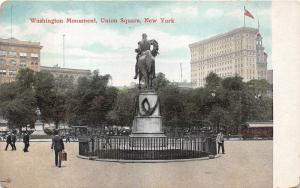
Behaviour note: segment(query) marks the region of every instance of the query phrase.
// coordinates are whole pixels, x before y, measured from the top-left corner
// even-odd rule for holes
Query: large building
[[[241,27],[223,34],[217,35],[212,37],[189,45],[191,53],[191,80],[193,87],[201,87],[205,86],[205,79],[211,71],[217,74],[222,78],[238,75],[242,77],[244,82],[253,79],[267,79],[267,55],[264,50],[262,42],[262,37],[258,29],[246,27]]]
[[[83,77],[88,76],[92,73],[91,72],[90,70],[80,69],[62,68],[61,68],[57,66],[49,67],[45,66],[41,66],[40,69],[40,71],[48,72],[52,74],[55,78],[59,77],[69,79],[73,79],[74,83],[75,82],[77,81],[79,77]]]
[[[16,75],[20,69],[24,68],[28,68],[33,70],[35,71],[39,71],[40,67],[40,51],[42,47],[39,42],[35,42],[21,41],[14,38],[6,39],[1,39],[0,37],[0,84],[15,81]]]

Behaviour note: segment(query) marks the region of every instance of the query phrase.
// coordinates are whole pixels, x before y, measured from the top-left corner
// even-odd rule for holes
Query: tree
[[[228,77],[222,80],[222,87],[224,92],[225,98],[224,96],[224,101],[226,104],[225,109],[231,114],[231,118],[232,118],[234,122],[232,130],[231,128],[233,134],[238,134],[241,130],[247,119],[244,112],[248,109],[244,108],[243,107],[243,98],[245,89],[245,85],[241,77],[237,76],[233,77]]]
[[[109,114],[109,118],[112,122],[114,124],[122,126],[131,126],[132,124],[133,119],[136,114],[135,113],[136,105],[135,101],[137,100],[137,94],[138,92],[136,88],[133,88],[129,89],[125,89],[118,91],[118,95],[116,101],[112,110]]]
[[[232,130],[233,120],[231,118],[230,114],[223,108],[218,106],[214,106],[208,117],[209,121],[210,121],[217,131],[218,132],[220,131],[218,130],[224,129],[228,131],[226,132],[231,132]]]
[[[172,85],[160,90],[158,93],[159,93],[160,103],[161,116],[162,116],[164,121],[173,121],[184,120],[184,107],[182,95],[180,95],[179,87],[175,86]]]
[[[70,101],[71,106],[70,109],[71,113],[70,118],[70,123],[73,125],[101,126],[106,122],[108,113],[113,107],[115,100],[117,97],[117,89],[113,87],[109,87],[108,83],[111,78],[110,75],[101,76],[98,71],[94,71],[90,77],[84,77],[79,79],[77,87],[74,91],[72,97]]]
[[[250,91],[252,92],[255,97],[266,96],[267,96],[269,92],[273,90],[272,85],[265,80],[266,79],[262,79],[260,80],[250,80],[250,81],[246,83],[249,90]]]
[[[53,122],[58,129],[59,123],[66,122],[69,115],[69,109],[70,103],[69,96],[71,95],[74,88],[73,80],[71,78],[59,77],[55,78],[52,74],[45,72],[37,72],[35,76],[35,83],[34,87],[36,93],[37,103],[41,111],[43,121],[48,123]]]
[[[8,84],[4,84],[0,86],[0,100],[1,112],[4,118],[8,120],[9,126],[13,128],[17,128],[21,131],[22,127],[29,125],[33,126],[36,119],[36,103],[35,92],[33,88],[34,80],[34,72],[29,69],[21,69],[17,76],[16,82],[13,82]]]
[[[34,86],[36,94],[37,102],[37,104],[41,112],[41,117],[44,122],[48,122],[48,123],[53,121],[53,107],[55,107],[53,99],[55,95],[55,83],[53,75],[47,72],[37,72],[35,76],[35,82]]]
[[[215,73],[213,72],[210,72],[206,78],[206,83],[205,87],[208,89],[212,90],[216,90],[219,86],[220,88],[221,82],[222,79]]]
[[[35,81],[35,75],[34,71],[28,68],[24,69],[20,69],[16,77],[16,81],[19,87],[19,89],[32,89],[33,86]]]
[[[170,81],[166,79],[165,74],[164,74],[160,72],[156,74],[156,78],[153,81],[153,88],[157,91],[158,91],[166,87],[170,84]]]

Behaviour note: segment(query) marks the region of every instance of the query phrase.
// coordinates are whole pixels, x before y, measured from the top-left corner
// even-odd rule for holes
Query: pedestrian
[[[30,145],[29,143],[30,139],[29,134],[27,131],[23,137],[24,147],[23,151],[26,152],[28,152],[28,149]]]
[[[15,144],[17,140],[17,138],[15,132],[13,132],[11,136],[11,143],[13,148],[12,149],[12,150],[16,150],[16,145]]]
[[[6,143],[7,143],[5,150],[6,152],[9,145],[10,145],[13,151],[13,146],[11,140],[11,133],[8,133],[8,135],[6,139]]]
[[[108,148],[108,144],[111,148],[110,137],[109,135],[110,135],[108,131],[105,135],[105,143],[104,147],[107,148]]]
[[[222,132],[223,131],[220,131],[217,136],[216,141],[218,145],[218,153],[220,153],[220,147],[222,150],[222,154],[225,154],[224,145],[224,136]]]
[[[63,140],[61,136],[59,136],[58,131],[59,130],[54,130],[54,135],[52,139],[52,143],[51,147],[52,151],[54,148],[55,154],[55,165],[59,167],[60,169],[61,165],[61,159],[59,154],[64,150],[64,145]]]

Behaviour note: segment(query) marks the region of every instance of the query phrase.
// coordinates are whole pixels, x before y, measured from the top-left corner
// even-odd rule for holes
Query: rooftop
[[[91,71],[86,69],[82,69],[66,68],[62,68],[57,66],[49,67],[45,66],[41,66],[40,69],[42,71],[60,72],[77,72],[86,73],[90,74]]]
[[[237,28],[232,30],[225,33],[219,34],[202,40],[194,43],[192,43],[188,46],[190,47],[194,47],[198,45],[207,43],[213,41],[211,40],[216,40],[224,37],[228,35],[237,33],[243,31],[249,32],[258,33],[258,29],[254,28],[246,27],[239,27],[241,28]]]
[[[15,45],[26,46],[35,47],[42,48],[42,45],[41,47],[40,42],[23,41],[22,41],[15,38],[11,38],[7,39],[0,38],[0,44],[5,44],[10,45],[8,44]]]

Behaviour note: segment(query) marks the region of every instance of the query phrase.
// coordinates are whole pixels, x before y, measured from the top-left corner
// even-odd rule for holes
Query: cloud
[[[182,15],[197,16],[198,12],[198,9],[195,7],[176,7],[172,9],[171,12],[178,15],[178,14]]]
[[[176,4],[165,7],[157,7],[153,9],[148,9],[138,12],[138,17],[145,18],[143,17],[162,18],[174,18],[179,19],[189,17],[194,17],[198,15],[198,9],[195,7],[188,6],[184,7],[180,7]]]
[[[230,11],[225,14],[224,16],[229,17],[235,18],[242,19],[243,17],[244,10],[242,9],[237,9]]]
[[[212,18],[218,18],[224,15],[224,11],[220,9],[208,9],[204,14],[205,17]]]
[[[272,11],[270,10],[272,9],[262,9],[258,11],[257,11],[256,15],[258,16],[256,17],[262,17],[260,18],[267,17],[271,18]]]

